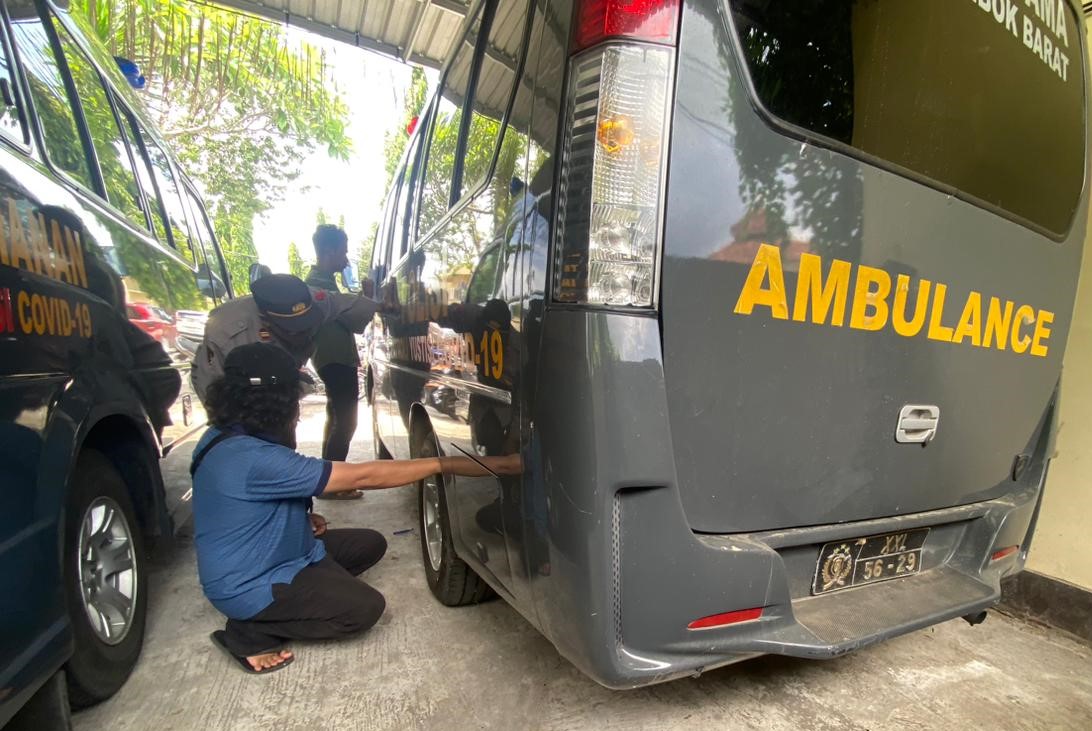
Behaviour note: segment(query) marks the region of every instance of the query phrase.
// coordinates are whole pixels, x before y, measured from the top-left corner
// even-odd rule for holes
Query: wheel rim
[[[437,476],[433,475],[423,480],[422,501],[422,517],[426,547],[429,563],[434,571],[439,571],[441,563],[443,534],[440,520],[439,501],[439,485]]]
[[[82,517],[79,538],[79,571],[82,603],[92,629],[100,640],[109,645],[116,645],[124,639],[131,627],[137,598],[138,572],[134,554],[134,544],[130,527],[119,505],[109,497],[98,497],[88,507]]]

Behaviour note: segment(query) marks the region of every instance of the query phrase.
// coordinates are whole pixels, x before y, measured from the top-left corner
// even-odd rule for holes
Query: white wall
[[[1092,250],[1086,247],[1072,327],[1067,347],[1062,379],[1060,422],[1056,457],[1051,466],[1037,530],[1032,542],[1027,568],[1092,590],[1092,459]]]
[[[1051,466],[1038,525],[1027,566],[1031,570],[1092,590],[1092,498],[1092,248],[1086,247],[1072,326],[1067,347],[1062,379],[1060,422],[1056,457]],[[1086,31],[1092,27],[1092,18],[1086,21]],[[1092,41],[1088,46],[1092,54]]]

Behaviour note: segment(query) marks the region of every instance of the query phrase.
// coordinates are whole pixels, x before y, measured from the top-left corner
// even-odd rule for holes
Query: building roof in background
[[[472,0],[212,0],[215,4],[237,9],[382,54],[401,61],[440,70],[452,54]]]

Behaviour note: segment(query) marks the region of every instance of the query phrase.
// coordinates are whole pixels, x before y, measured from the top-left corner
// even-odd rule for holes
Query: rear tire
[[[434,475],[418,482],[419,531],[421,538],[422,561],[428,585],[432,593],[442,604],[453,607],[479,603],[496,595],[493,589],[464,561],[456,555],[452,542],[449,515],[441,476]],[[426,458],[438,456],[434,440],[430,434],[426,434],[419,446],[417,457]]]
[[[145,629],[148,582],[142,535],[125,483],[112,462],[97,450],[85,448],[77,460],[66,507],[64,554],[65,590],[75,649],[66,667],[69,700],[74,708],[82,708],[105,700],[118,691],[128,678],[140,655]]]

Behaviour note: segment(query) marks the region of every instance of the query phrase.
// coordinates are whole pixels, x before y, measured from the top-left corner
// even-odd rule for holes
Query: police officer
[[[312,361],[326,387],[326,421],[321,458],[332,461],[344,461],[348,454],[352,438],[356,429],[359,397],[359,359],[355,337],[343,323],[335,320],[324,324],[317,333]],[[305,281],[312,289],[335,293],[341,293],[334,276],[349,265],[347,257],[347,235],[340,227],[322,223],[316,228],[313,238],[316,260]],[[345,496],[359,497],[361,493],[331,493],[330,498]]]
[[[354,332],[362,332],[379,307],[378,303],[363,294],[353,295],[311,289],[297,277],[284,274],[271,274],[254,281],[251,286],[252,294],[225,302],[210,313],[205,329],[203,342],[196,352],[192,373],[193,386],[203,403],[206,397],[208,386],[222,376],[225,359],[233,349],[245,344],[266,342],[279,345],[290,353],[300,368],[313,355],[315,335],[324,323],[336,320]],[[371,287],[366,283],[365,291]]]

